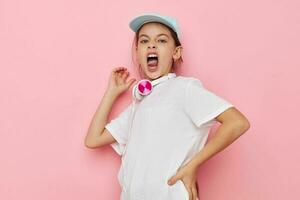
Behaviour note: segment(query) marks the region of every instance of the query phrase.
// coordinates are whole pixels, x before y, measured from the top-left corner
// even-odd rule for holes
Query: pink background
[[[300,180],[299,172],[300,166],[298,153],[300,143],[299,112],[300,92],[299,84],[300,20],[300,1],[268,0],[241,1],[235,0],[202,2],[196,1],[183,2],[165,1],[124,1],[114,2],[57,0],[47,1],[29,0],[25,1],[7,0],[0,0],[0,114],[0,200],[45,200],[62,199],[117,200],[120,193],[117,177],[121,158],[108,146],[94,150],[86,148],[83,142],[91,119],[105,91],[110,71],[116,66],[126,66],[137,77],[132,65],[131,48],[133,33],[128,26],[129,19],[143,12],[154,11],[177,17],[180,24],[184,49],[184,63],[180,74],[199,78],[208,88],[231,102],[249,118],[251,125],[249,131],[230,146],[199,167],[200,200],[265,200],[298,199],[300,194],[299,185]],[[118,114],[130,100],[130,91],[120,97],[110,115],[110,119]]]

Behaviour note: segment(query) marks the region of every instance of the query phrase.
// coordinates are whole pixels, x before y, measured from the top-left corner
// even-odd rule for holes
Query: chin
[[[158,70],[154,72],[147,71],[147,73],[146,74],[149,79],[156,79],[161,76],[161,72]]]
[[[148,70],[148,66],[146,65],[147,66],[143,68],[145,76],[147,77],[145,78],[151,79],[155,79],[161,76],[162,73],[161,72],[159,66],[158,69],[155,71],[150,71]]]

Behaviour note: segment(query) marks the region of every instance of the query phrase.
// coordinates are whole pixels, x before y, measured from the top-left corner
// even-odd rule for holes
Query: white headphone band
[[[176,73],[169,73],[166,75],[162,76],[159,78],[152,81],[151,82],[153,86],[154,86],[162,82],[171,78],[172,78],[176,77]]]
[[[176,73],[172,72],[174,73],[169,73],[166,75],[164,75],[152,81],[150,81],[152,86],[153,87],[154,87],[160,83],[161,83],[169,79],[173,78],[177,76]],[[140,100],[144,97],[143,96],[139,94],[137,87],[139,83],[138,83],[136,84],[135,84],[132,90],[132,94],[133,98],[138,98],[136,99]]]

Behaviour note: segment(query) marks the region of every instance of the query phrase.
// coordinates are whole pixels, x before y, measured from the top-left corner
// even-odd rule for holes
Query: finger
[[[189,200],[193,200],[193,195],[192,191],[190,187],[187,187],[187,189],[189,196]]]
[[[193,200],[197,200],[198,195],[197,194],[197,190],[195,186],[193,187],[192,188]]]
[[[178,180],[178,178],[176,176],[176,175],[172,177],[168,180],[168,184],[171,185],[175,184]]]
[[[125,67],[120,67],[120,69],[118,70],[123,71],[127,70],[127,68]]]
[[[125,69],[126,68],[120,67],[117,69],[117,72],[123,72]]]
[[[122,70],[125,70],[127,68],[123,67],[118,67],[116,68],[112,71],[117,72],[118,72]]]
[[[127,77],[128,77],[129,73],[126,69],[122,74],[122,77],[125,81]]]
[[[115,75],[118,77],[120,77],[120,73],[119,72],[115,72]]]
[[[124,78],[124,76],[127,71],[127,69],[125,68],[124,69],[120,69],[117,73],[121,75],[119,76],[122,78]]]
[[[119,72],[117,71],[115,71],[111,74],[114,76],[118,76],[119,74]]]
[[[127,88],[128,88],[137,80],[134,78],[132,79],[131,79],[127,82],[126,83]]]
[[[116,71],[120,70],[120,67],[115,67],[117,68],[114,68],[113,72],[118,72]]]
[[[119,70],[113,73],[117,74],[121,74],[125,71],[121,70]]]
[[[125,69],[125,67],[121,66],[114,68],[117,70]]]
[[[122,67],[117,71],[121,73],[122,73],[127,70],[126,68]]]
[[[129,77],[129,73],[128,71],[125,75],[124,80],[127,81]]]
[[[120,81],[121,78],[121,74],[117,72],[116,71],[115,76],[118,82],[119,81]]]
[[[187,184],[183,181],[182,181],[185,187],[188,192],[189,200],[192,200],[192,192],[190,187],[186,185]]]
[[[127,80],[127,84],[131,84],[130,85],[134,83],[136,80],[137,79],[134,78],[130,79],[128,82]]]

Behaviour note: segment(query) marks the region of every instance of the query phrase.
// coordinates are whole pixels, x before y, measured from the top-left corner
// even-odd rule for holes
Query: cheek
[[[140,50],[138,50],[137,53],[137,58],[139,62],[143,62],[143,56],[144,58],[143,54],[144,55],[142,51]]]
[[[172,60],[173,58],[172,52],[167,51],[163,53],[161,57],[163,58],[161,58],[163,62],[164,60],[164,62]]]
[[[139,63],[142,63],[143,62],[143,58],[142,54],[138,54],[138,59]]]

